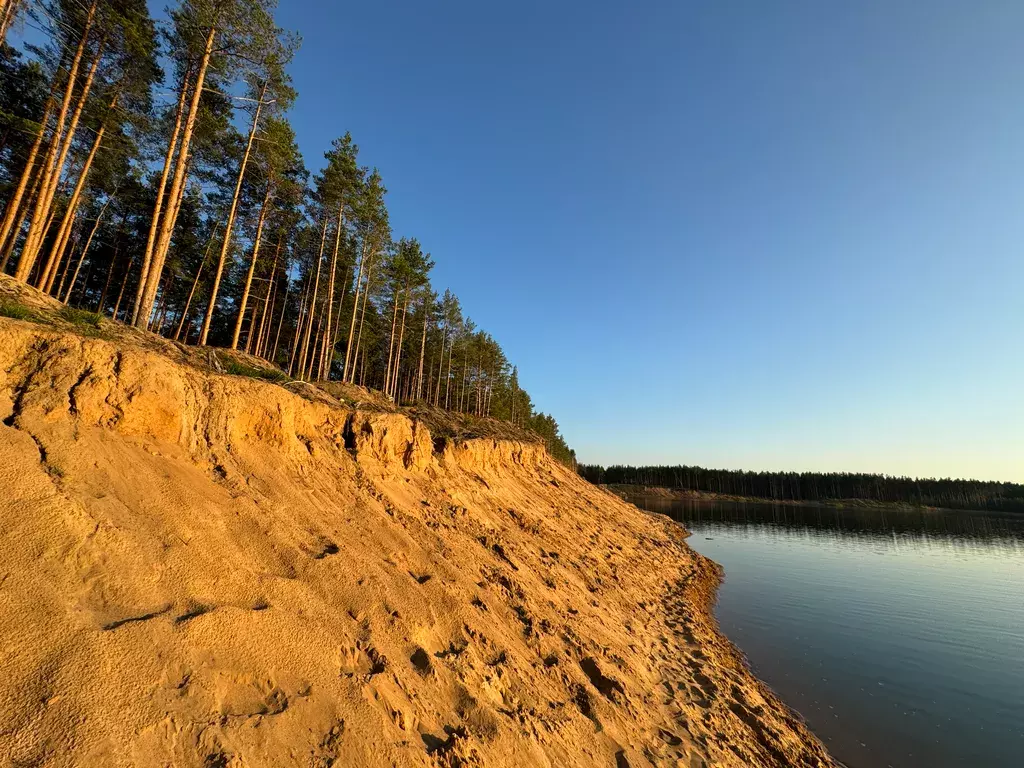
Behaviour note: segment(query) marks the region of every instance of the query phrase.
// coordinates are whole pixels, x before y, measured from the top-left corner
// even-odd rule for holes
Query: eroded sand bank
[[[750,672],[710,619],[718,568],[688,549],[680,526],[644,512],[585,482],[530,443],[481,439],[443,444],[407,415],[359,412],[325,396],[313,402],[275,384],[205,372],[144,349],[0,318],[0,766],[644,766],[826,766],[834,763],[810,733]]]

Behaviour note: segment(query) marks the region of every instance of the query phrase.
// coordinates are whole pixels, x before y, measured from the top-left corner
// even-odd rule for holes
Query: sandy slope
[[[278,385],[203,372],[151,351],[0,318],[0,766],[414,766],[833,765],[823,748],[745,668],[708,619],[717,570],[688,549],[679,526],[643,512],[584,482],[529,444],[483,440],[436,446],[425,428],[401,414],[368,414],[301,398]]]

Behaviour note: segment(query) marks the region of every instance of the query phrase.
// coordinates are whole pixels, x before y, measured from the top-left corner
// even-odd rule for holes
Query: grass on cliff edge
[[[19,302],[4,298],[0,298],[0,317],[5,317],[37,323],[45,323],[45,320],[39,314],[23,304]]]
[[[42,325],[53,325],[55,319],[73,325],[76,331],[89,336],[105,336],[102,332],[102,323],[105,318],[97,313],[66,306],[61,307],[55,310],[41,311],[9,296],[0,296],[0,317],[26,321]]]
[[[259,379],[275,383],[290,381],[290,377],[281,370],[274,368],[263,368],[247,365],[241,362],[234,360],[229,360],[225,367],[225,371],[227,374]]]

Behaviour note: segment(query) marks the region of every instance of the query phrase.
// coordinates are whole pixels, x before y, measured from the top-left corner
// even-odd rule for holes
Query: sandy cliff
[[[148,349],[0,318],[0,766],[640,766],[644,765],[825,766],[833,763],[812,736],[747,670],[709,618],[717,568],[688,549],[678,525],[646,514],[581,480],[531,443],[477,439],[455,444],[434,439],[424,425],[403,414],[355,412],[326,396],[311,401],[277,384],[201,371]]]

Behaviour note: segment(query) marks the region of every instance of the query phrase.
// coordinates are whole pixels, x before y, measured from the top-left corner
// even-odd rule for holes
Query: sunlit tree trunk
[[[112,257],[110,266],[107,272],[107,277],[97,305],[96,313],[102,313],[108,294],[113,275],[119,248],[119,243],[116,243]]]
[[[16,15],[20,0],[0,0],[0,45],[2,45],[6,39],[6,35]]]
[[[264,84],[255,109],[252,123],[239,171],[225,228],[225,233],[215,272],[210,301],[208,305],[201,332],[199,345],[206,344],[226,259],[231,243],[231,238],[239,199],[246,169],[257,130],[259,118],[267,86]],[[231,349],[237,349],[237,340],[240,332],[242,315],[244,314],[244,302],[247,301],[252,275],[259,246],[259,239],[271,191],[269,184],[260,215],[258,235],[243,299],[243,305],[233,335]]]
[[[246,353],[260,356],[265,345],[265,341],[268,325],[268,315],[272,311],[276,297],[276,281],[274,277],[276,266],[268,282],[267,289],[261,304],[258,325],[255,321],[251,324],[246,343]]]
[[[112,198],[108,198],[98,214],[88,237],[80,255],[75,271],[64,295],[62,300],[65,305],[68,304],[72,291],[77,281],[78,275],[92,242],[99,227],[104,213]]]
[[[47,293],[52,293],[55,280],[61,264],[65,263],[64,258],[73,233],[78,227],[76,223],[79,205],[77,200],[71,200],[65,209],[60,228],[51,245],[50,252],[46,262],[41,269],[37,287]],[[59,298],[63,291],[64,278],[66,274],[66,268],[62,276],[61,285],[56,294]],[[66,220],[67,228],[63,227]]]
[[[355,337],[356,321],[360,298],[360,293],[362,286],[362,279],[367,250],[367,243],[365,238],[361,248],[359,263],[359,267],[356,280],[356,290],[346,349],[346,355],[343,367],[343,372],[342,381],[349,382],[349,373],[350,359],[354,369],[356,359],[353,355],[353,342]]]
[[[131,269],[134,264],[135,257],[134,255],[130,257],[129,263],[126,269],[124,278],[114,307],[111,316],[116,321],[118,313],[126,288],[130,275]]]
[[[428,322],[429,321],[428,302],[430,296],[429,291],[425,291],[423,302],[423,328],[421,340],[421,349],[416,383],[415,398],[418,401],[423,393],[423,381],[425,354]]]
[[[390,383],[392,375],[392,366],[394,354],[394,347],[396,335],[398,308],[400,301],[400,293],[396,285],[394,292],[393,309],[393,316],[391,330],[389,336],[389,347],[388,358],[385,370],[385,382],[383,390],[386,395],[390,395]]]
[[[348,286],[350,265],[346,265],[344,273],[344,277],[341,283],[342,286],[335,314],[335,328],[333,334],[331,346],[331,362],[329,365],[333,366],[333,356],[339,342],[342,330],[342,312],[348,290]],[[329,367],[328,374],[331,372]]]
[[[166,258],[167,251],[176,221],[179,200],[184,191],[184,183],[189,157],[189,149],[198,116],[201,97],[212,53],[217,29],[214,25],[208,33],[203,56],[200,63],[184,128],[169,199],[174,202],[173,207],[164,213],[148,273],[145,277],[145,288],[142,305],[135,323],[138,328],[148,328],[150,315]]]
[[[55,168],[49,178],[44,180],[42,191],[43,196],[37,203],[22,252],[21,261],[29,263],[29,271],[38,257],[55,214],[54,200],[73,140],[102,56],[102,43],[94,58],[66,133],[63,137]],[[36,287],[43,287],[48,276],[46,269],[40,271],[40,278]],[[45,224],[37,227],[37,222],[44,220]]]
[[[462,391],[460,394],[460,402],[459,409],[461,413],[469,410],[469,400],[470,394],[467,388],[467,384],[469,383],[469,349],[467,345],[464,363],[464,373],[462,385]]]
[[[454,336],[449,343],[449,357],[447,373],[445,384],[445,409],[449,409],[449,396],[451,377],[452,360],[454,349]]]
[[[311,298],[307,307],[307,321],[302,340],[299,361],[300,378],[305,379],[305,373],[308,356],[308,348],[314,322],[316,305],[324,250],[328,225],[328,220],[325,215],[320,247],[317,259],[315,278]]]
[[[344,212],[344,199],[339,207],[337,228],[331,263],[327,301],[326,306],[327,318],[321,342],[322,347],[320,371],[318,377],[321,381],[329,377],[331,360],[333,356],[333,330],[333,311],[337,262],[344,222],[343,216]]]
[[[363,307],[360,316],[359,326],[356,341],[355,355],[357,359],[359,353],[367,303],[370,291],[370,284],[374,263],[371,261],[367,267],[366,282],[363,294]],[[363,374],[365,377],[365,356],[363,362]]]
[[[69,257],[64,263],[64,267],[61,274],[61,278],[57,295],[58,298],[63,295],[64,288],[73,258],[69,256]],[[72,247],[72,252],[80,237],[80,222],[76,222],[74,228],[74,244]]]
[[[21,209],[21,203],[31,178],[35,178],[33,189],[36,189],[41,181],[41,173],[35,173],[38,155],[46,133],[46,129],[53,111],[54,101],[52,92],[48,97],[38,132],[30,150],[26,163],[16,188],[6,207],[3,220],[0,224],[0,246],[6,246],[8,237],[12,239],[11,248],[25,214]],[[9,258],[10,250],[5,249],[5,255],[0,270],[5,269]],[[35,193],[30,194],[30,202]],[[15,221],[20,221],[16,228]]]
[[[434,398],[433,403],[435,407],[439,405],[440,399],[440,384],[443,375],[444,359],[444,352],[447,341],[448,329],[447,321],[442,331],[442,336],[440,350],[440,358],[437,377],[437,385],[434,390]]]
[[[34,265],[36,244],[49,207],[51,179],[54,187],[62,165],[58,160],[62,153],[66,156],[63,145],[64,129],[74,92],[78,73],[95,16],[97,1],[93,0],[88,13],[81,37],[70,67],[67,84],[47,154],[40,171],[42,175],[39,195],[36,202],[29,229],[15,275],[16,279],[26,282]],[[93,65],[98,66],[100,57],[98,54]],[[93,68],[90,77],[96,72]]]
[[[29,211],[38,195],[41,184],[41,179],[42,173],[37,173],[28,200],[28,205],[22,207],[7,243],[4,247],[3,257],[0,263],[0,272],[5,271],[17,242],[18,236],[24,225]]]
[[[244,316],[248,302],[251,287],[262,239],[262,235],[271,196],[271,185],[268,184],[263,202],[259,214],[256,233],[250,262],[234,328],[231,345],[231,350],[237,350]],[[212,317],[212,301],[207,315],[200,343],[204,345],[209,327],[209,321]],[[223,268],[223,259],[226,252],[222,249],[221,256],[214,284],[214,293],[216,291]],[[231,220],[229,216],[228,226],[230,227]]]
[[[270,272],[266,293],[263,299],[259,325],[257,326],[255,320],[255,312],[246,343],[246,352],[259,356],[260,350],[264,343],[264,336],[267,323],[267,316],[273,307],[273,298],[276,292],[276,270],[282,247],[282,237],[279,235],[274,258]],[[254,350],[253,345],[254,335],[256,341]]]
[[[167,185],[173,166],[174,159],[180,138],[189,83],[189,70],[185,71],[175,113],[175,124],[169,141],[159,182],[142,263],[141,276],[136,291],[135,304],[132,316],[132,324],[138,325],[138,319],[143,305],[146,283],[151,266],[162,214]]]
[[[402,348],[404,340],[404,333],[406,322],[409,298],[409,288],[407,279],[405,289],[405,300],[403,305],[401,326],[396,353],[396,357],[393,374],[393,382],[391,386],[392,397],[397,401],[399,393],[398,388]]]
[[[102,142],[106,127],[106,120],[98,130],[89,153],[81,170],[55,241],[52,247],[41,279],[42,289],[47,292],[51,292],[57,266],[63,257],[70,235],[71,225],[78,208],[80,198],[93,162]],[[108,109],[112,110],[116,108],[117,98],[116,95]]]
[[[184,325],[188,316],[195,293],[199,284],[202,272],[216,236],[218,224],[215,224],[209,240],[202,260],[199,265],[191,288],[189,293],[177,327],[173,338],[176,342],[180,339]]]
[[[300,299],[298,313],[296,321],[288,372],[290,376],[294,374],[295,365],[298,357],[298,353],[305,320],[305,314],[307,310],[309,297],[312,289],[312,280],[308,272],[305,281],[306,284]]]
[[[285,275],[286,290],[282,304],[281,313],[278,323],[273,347],[269,361],[273,363],[276,359],[280,338],[281,332],[287,309],[287,304],[290,288],[290,283]]]

